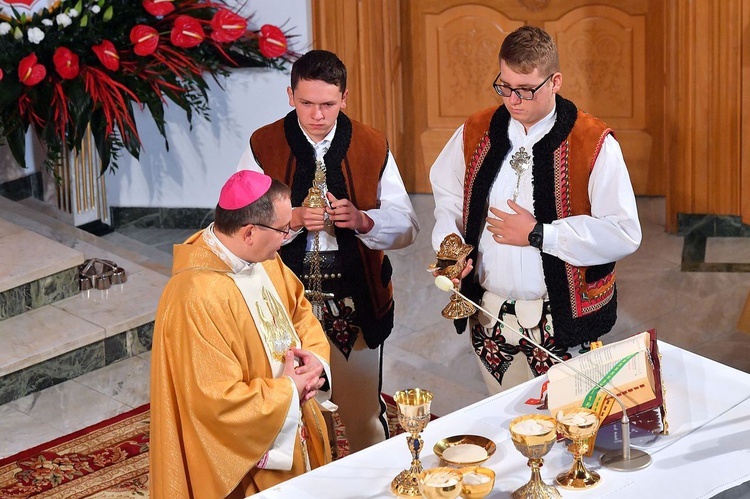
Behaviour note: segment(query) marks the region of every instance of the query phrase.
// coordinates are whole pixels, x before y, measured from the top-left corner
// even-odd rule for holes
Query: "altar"
[[[660,341],[659,348],[662,354],[662,377],[664,385],[669,435],[632,432],[632,446],[650,453],[653,461],[649,467],[636,472],[618,472],[599,466],[599,450],[585,460],[588,469],[598,472],[602,478],[598,485],[588,490],[572,491],[557,487],[563,498],[647,498],[658,497],[708,499],[725,490],[750,480],[750,375]],[[493,439],[498,449],[484,465],[496,472],[495,486],[488,498],[510,498],[511,493],[529,480],[530,474],[526,459],[514,448],[508,428],[510,421],[520,415],[541,412],[524,401],[539,396],[543,376],[429,422],[422,435],[424,448],[420,457],[424,468],[440,466],[432,447],[441,439],[455,435],[478,435]],[[382,498],[395,497],[390,490],[391,480],[402,470],[409,467],[411,458],[404,434],[397,436],[251,497],[272,498],[319,498],[323,499]],[[545,459],[541,474],[545,483],[552,484],[556,475],[569,469],[573,459],[563,443],[556,443]],[[597,442],[616,446],[620,424],[603,428]]]

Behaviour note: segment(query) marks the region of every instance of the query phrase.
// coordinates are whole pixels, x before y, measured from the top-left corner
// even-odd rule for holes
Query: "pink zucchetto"
[[[252,203],[257,200],[267,192],[271,185],[272,181],[271,177],[261,173],[249,170],[240,170],[232,175],[222,187],[218,203],[221,208],[228,210],[234,210],[242,208]]]

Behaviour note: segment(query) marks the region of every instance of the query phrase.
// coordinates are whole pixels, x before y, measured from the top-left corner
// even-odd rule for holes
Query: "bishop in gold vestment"
[[[275,236],[281,244],[283,230],[251,224],[243,225],[235,239],[225,245],[215,236],[213,226],[196,234],[174,249],[173,275],[165,289],[158,308],[154,334],[151,380],[151,497],[156,499],[245,497],[330,461],[330,451],[325,424],[315,395],[324,382],[315,375],[311,391],[295,389],[296,371],[287,371],[290,356],[279,362],[286,375],[273,375],[273,342],[258,328],[258,315],[251,310],[249,300],[261,302],[270,296],[287,311],[284,317],[271,317],[272,322],[290,323],[296,333],[291,345],[303,359],[302,368],[307,355],[319,359],[328,372],[329,344],[304,295],[303,285],[274,252]],[[244,295],[237,275],[259,272],[272,284],[256,294]],[[277,219],[292,210],[287,194],[285,204],[274,201]],[[248,255],[262,255],[262,251],[269,251],[270,258],[254,263]],[[283,447],[287,441],[287,456],[274,454],[275,447]]]

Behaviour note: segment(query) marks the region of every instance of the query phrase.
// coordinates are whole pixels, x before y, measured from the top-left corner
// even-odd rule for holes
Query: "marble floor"
[[[750,275],[745,272],[681,272],[683,238],[664,232],[665,203],[663,198],[639,198],[638,203],[644,236],[641,248],[618,264],[619,307],[616,327],[603,340],[613,341],[646,329],[656,328],[660,339],[750,373],[750,335],[736,330],[737,319],[750,289]],[[439,314],[449,297],[436,288],[425,267],[435,260],[429,236],[433,225],[433,201],[431,195],[413,195],[413,201],[423,227],[415,244],[407,248],[389,252],[394,269],[394,285],[396,296],[396,326],[384,349],[384,392],[392,393],[401,388],[421,387],[434,391],[433,413],[441,415],[484,398],[487,392],[466,336],[456,335],[451,324]],[[0,406],[0,458],[79,429],[148,402],[150,353],[145,353],[122,361],[72,380]],[[182,241],[192,230],[123,228],[105,238],[145,255],[164,266],[169,266],[171,244]],[[710,262],[750,263],[750,238],[708,238],[705,260]]]

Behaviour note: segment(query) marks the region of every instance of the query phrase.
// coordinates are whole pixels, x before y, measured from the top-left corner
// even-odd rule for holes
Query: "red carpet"
[[[148,498],[149,404],[143,406],[73,433],[0,460],[0,499],[12,499],[34,497],[49,497],[70,499],[94,496],[101,499]],[[350,454],[344,427],[334,414],[334,440],[333,445],[335,457],[340,458]],[[397,408],[391,397],[384,394],[387,410],[387,418],[392,437],[403,432],[398,423]]]
[[[133,497],[148,497],[148,469],[149,405],[144,406],[47,443],[0,460],[0,498],[52,497],[69,499],[88,497],[106,490],[106,498]]]

